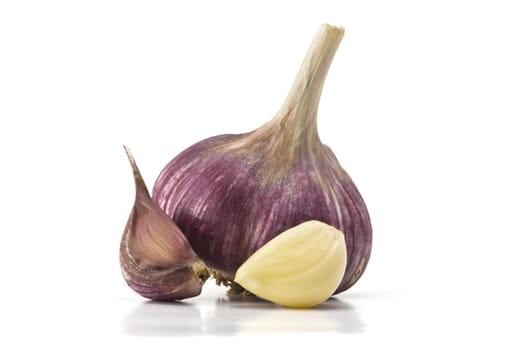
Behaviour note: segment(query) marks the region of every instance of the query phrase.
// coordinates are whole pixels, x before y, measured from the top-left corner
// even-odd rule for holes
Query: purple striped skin
[[[190,147],[177,156],[163,169],[153,189],[153,200],[170,216],[185,235],[196,253],[210,268],[219,272],[228,280],[232,280],[237,269],[246,259],[267,242],[283,231],[309,220],[318,220],[331,225],[344,232],[347,246],[347,267],[342,281],[334,294],[345,291],[359,279],[367,264],[371,253],[372,230],[367,208],[358,190],[348,175],[341,167],[332,151],[314,136],[314,141],[290,148],[289,142],[279,142],[270,135],[256,132],[239,135],[221,135],[206,139]]]
[[[202,282],[199,282],[192,269],[190,267],[185,269],[175,269],[169,274],[156,274],[157,282],[153,283],[141,284],[129,278],[126,279],[126,274],[124,276],[129,287],[142,297],[156,301],[166,301],[181,300],[197,296],[201,293],[202,286]],[[151,271],[147,271],[154,275],[155,273]],[[184,279],[180,277],[185,277]]]
[[[194,252],[186,238],[172,220],[157,204],[152,201],[147,188],[129,148],[125,147],[133,172],[136,191],[135,202],[131,211],[121,239],[119,255],[120,265],[122,274],[129,287],[142,296],[154,300],[181,300],[199,295],[203,284],[208,277],[208,273],[203,263]]]

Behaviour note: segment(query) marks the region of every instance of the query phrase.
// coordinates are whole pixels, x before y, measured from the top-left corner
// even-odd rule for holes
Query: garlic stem
[[[333,59],[344,34],[345,29],[325,24],[320,27],[309,48],[292,86],[280,110],[270,123],[281,128],[281,135],[288,139],[287,143],[292,149],[306,146],[313,142],[319,141],[317,126],[317,111],[324,82]]]

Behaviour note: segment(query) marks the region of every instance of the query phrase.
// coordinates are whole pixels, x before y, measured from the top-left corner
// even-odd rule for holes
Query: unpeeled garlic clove
[[[261,298],[289,307],[300,308],[312,307],[322,303],[332,295],[343,278],[347,260],[345,241],[343,233],[330,225],[315,220],[306,222],[287,230],[268,242],[245,261],[236,272],[234,281],[250,292]]]
[[[144,181],[129,148],[124,146],[133,171],[136,190],[135,202],[123,234],[120,247],[120,264],[123,275],[128,285],[136,292],[142,296],[153,300],[179,300],[199,295],[203,284],[209,275],[205,265],[194,252],[186,238],[175,224],[151,198]]]

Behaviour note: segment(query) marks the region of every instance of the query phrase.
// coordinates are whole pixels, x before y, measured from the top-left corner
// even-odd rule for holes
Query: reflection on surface
[[[122,321],[123,330],[125,334],[144,336],[173,336],[206,334],[213,335],[231,335],[243,333],[280,333],[325,332],[354,333],[363,331],[364,325],[355,309],[345,302],[336,298],[331,298],[323,304],[313,309],[288,309],[252,296],[229,295],[209,300],[207,304],[199,302],[195,304],[180,302],[169,303],[153,302],[144,302],[134,308]]]
[[[361,332],[364,326],[357,313],[349,304],[336,298],[332,298],[313,309],[289,309],[258,298],[254,296],[229,295],[228,297],[217,299],[215,311],[215,322],[210,322],[210,326],[216,326],[219,334],[240,332],[263,333],[293,332],[297,333],[308,332],[329,332],[350,333]]]
[[[167,303],[161,302],[146,301],[135,307],[122,321],[123,332],[130,335],[158,336],[177,335],[196,335],[201,334],[201,319],[199,310],[193,305],[180,302]]]

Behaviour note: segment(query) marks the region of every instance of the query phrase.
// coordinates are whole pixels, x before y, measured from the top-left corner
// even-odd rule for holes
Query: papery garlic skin
[[[347,261],[344,234],[335,228],[315,220],[306,222],[285,231],[268,242],[258,250],[243,263],[236,272],[234,281],[250,292],[262,298],[284,306],[296,308],[307,308],[316,306],[327,300],[335,291],[343,277]]]
[[[358,190],[329,147],[321,143],[317,130],[317,110],[324,80],[331,62],[344,32],[342,28],[323,25],[314,39],[288,96],[276,116],[257,130],[242,135],[221,135],[206,139],[190,147],[178,155],[163,169],[153,188],[153,198],[184,232],[194,250],[207,266],[221,274],[224,279],[231,281],[240,265],[264,244],[285,230],[310,220],[319,220],[344,232],[348,258],[345,273],[335,293],[346,290],[358,280],[367,264],[371,252],[372,230],[366,206]]]
[[[125,147],[134,175],[136,190],[136,198],[121,240],[120,251],[120,265],[123,276],[128,285],[136,292],[142,296],[153,300],[179,300],[195,296],[200,294],[202,286],[208,275],[206,266],[197,256],[180,230],[171,219],[152,200],[129,148]]]

